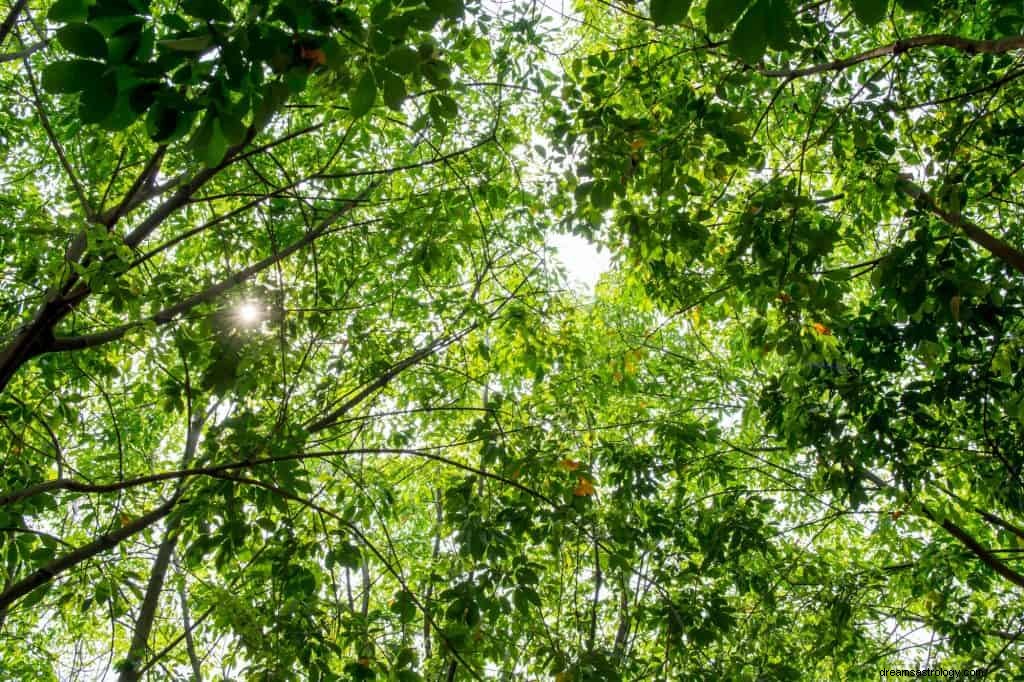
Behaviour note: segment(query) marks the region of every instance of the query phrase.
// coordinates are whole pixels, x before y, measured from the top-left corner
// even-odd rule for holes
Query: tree
[[[1023,238],[1017,201],[1021,152],[1017,131],[1022,15],[1009,3],[852,2],[848,3],[710,2],[685,12],[676,4],[651,2],[649,18],[625,7],[594,2],[585,8],[590,48],[568,62],[561,101],[551,107],[558,150],[575,167],[562,184],[567,225],[584,234],[601,236],[628,256],[632,276],[679,315],[693,311],[714,337],[707,342],[741,368],[741,418],[751,443],[775,449],[766,460],[816,493],[837,514],[866,515],[855,534],[869,539],[855,565],[876,580],[881,563],[894,561],[883,593],[865,586],[862,576],[816,577],[808,582],[841,594],[839,622],[877,633],[881,613],[911,627],[924,624],[942,639],[942,655],[977,666],[1006,667],[1005,653],[1021,639],[1016,614],[1024,578],[1020,563],[1021,461],[1020,286]],[[923,556],[940,547],[949,559]]]
[[[1022,507],[1021,232],[1015,197],[1022,162],[1016,108],[1024,16],[1011,3],[823,2],[578,3],[567,50],[536,5],[390,0],[377,3],[64,0],[13,4],[0,28],[4,161],[0,376],[0,667],[16,680],[115,675],[120,679],[703,679],[859,679],[890,667],[980,668],[1011,679],[1021,674],[1024,511]],[[618,261],[590,298],[567,291],[544,242],[557,224],[608,246]]]

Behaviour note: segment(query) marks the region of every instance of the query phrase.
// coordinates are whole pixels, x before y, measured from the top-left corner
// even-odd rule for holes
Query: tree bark
[[[887,56],[901,54],[908,51],[928,47],[947,47],[970,55],[981,54],[999,54],[1024,49],[1024,36],[1010,36],[995,40],[978,40],[947,34],[933,34],[913,37],[874,48],[846,58],[802,68],[761,71],[765,76],[789,79],[833,71],[840,71],[860,63]]]
[[[922,207],[948,224],[961,230],[969,239],[988,251],[1004,263],[1024,275],[1024,253],[1001,239],[991,234],[976,224],[959,214],[944,209],[938,205],[934,198],[918,185],[903,176],[897,183],[898,189],[906,195],[912,198]]]
[[[0,46],[2,46],[17,20],[27,4],[27,0],[18,0],[11,8],[8,14],[0,26]]]
[[[194,626],[191,621],[190,611],[188,605],[187,592],[183,581],[179,586],[178,593],[181,608],[183,628],[187,652],[191,666],[193,670],[194,682],[202,682],[201,666],[200,661],[196,652],[192,630]],[[176,568],[180,572],[181,570],[178,564],[176,556],[172,557]]]
[[[165,582],[167,570],[177,546],[180,517],[172,517],[168,524],[157,554],[135,626],[128,654],[127,661],[119,676],[119,682],[137,682],[139,678],[138,664],[142,662],[147,651],[148,644],[159,603],[159,598]],[[187,468],[194,455],[203,421],[202,415],[193,415],[189,424],[182,464],[182,468]],[[178,486],[176,496],[181,494],[183,480]]]
[[[116,546],[124,540],[144,530],[169,514],[181,498],[175,496],[158,507],[129,523],[99,538],[52,561],[23,579],[11,585],[0,594],[0,611],[4,610],[19,599],[36,589],[45,585],[64,572],[97,555]]]

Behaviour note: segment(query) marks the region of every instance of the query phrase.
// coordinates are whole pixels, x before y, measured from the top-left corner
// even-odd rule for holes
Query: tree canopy
[[[564,6],[525,0],[259,0],[8,0],[0,30],[0,523],[0,678],[16,680],[468,680],[873,679],[886,669],[963,669],[1010,681],[1024,674],[1024,100],[1024,7],[1006,0],[580,0]],[[591,292],[573,288],[550,243],[554,233],[574,233],[611,252],[613,265]]]

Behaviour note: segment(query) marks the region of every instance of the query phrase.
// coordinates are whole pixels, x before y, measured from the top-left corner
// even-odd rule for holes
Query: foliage
[[[891,667],[983,668],[998,680],[1023,676],[1024,496],[1020,172],[1024,165],[1020,112],[1024,12],[1013,2],[719,0],[581,3],[559,22],[535,5],[448,0],[234,2],[230,0],[15,1],[0,28],[3,231],[0,236],[0,605],[0,668],[8,679],[380,680],[863,679]],[[545,242],[554,229],[573,231],[610,249],[617,265],[588,296],[568,290]]]

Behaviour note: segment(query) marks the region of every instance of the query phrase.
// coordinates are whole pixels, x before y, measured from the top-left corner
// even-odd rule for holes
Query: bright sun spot
[[[262,316],[262,312],[260,308],[257,304],[251,302],[247,302],[238,306],[236,312],[237,318],[242,325],[249,326],[253,326],[260,322]]]
[[[549,236],[548,243],[555,248],[558,258],[566,269],[571,284],[575,285],[582,293],[591,295],[600,276],[610,268],[610,254],[603,252],[590,242],[583,238],[572,234],[555,234]]]

